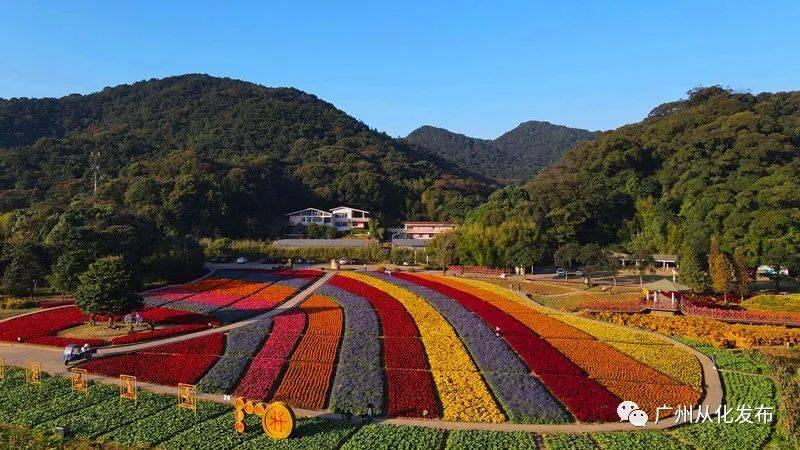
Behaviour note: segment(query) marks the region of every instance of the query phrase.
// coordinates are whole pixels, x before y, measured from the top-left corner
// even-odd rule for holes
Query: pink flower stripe
[[[142,294],[145,304],[152,306],[159,306],[189,297],[196,294],[219,286],[232,280],[226,276],[220,275],[214,275],[203,279],[180,285],[174,286],[169,286],[148,292]]]
[[[268,338],[253,361],[235,392],[236,396],[242,396],[249,399],[260,400],[268,398],[283,369],[288,363],[288,358],[304,330],[306,326],[306,314],[301,310],[291,310],[275,317],[272,330]]]

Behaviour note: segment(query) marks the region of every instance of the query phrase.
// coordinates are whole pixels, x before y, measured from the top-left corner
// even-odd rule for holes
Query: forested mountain
[[[123,209],[154,221],[159,228],[172,235],[267,237],[285,212],[311,205],[323,207],[347,204],[381,213],[387,223],[403,219],[457,219],[488,196],[492,184],[464,170],[375,131],[315,96],[290,88],[269,88],[246,82],[203,75],[187,75],[111,87],[90,95],[72,95],[56,99],[0,99],[0,212],[47,206],[62,208],[74,201],[88,201]],[[91,195],[93,155],[99,153],[100,180],[97,195]]]
[[[502,182],[524,182],[560,158],[572,147],[579,142],[590,139],[598,133],[539,121],[527,121],[512,130],[493,140],[473,138],[444,129],[430,126],[423,126],[411,132],[405,140],[447,160]]]
[[[712,237],[716,237],[725,252],[740,252],[752,266],[768,259],[786,259],[800,255],[800,92],[750,94],[733,92],[717,87],[693,89],[687,99],[658,106],[640,123],[624,126],[577,145],[565,157],[522,187],[508,187],[493,194],[488,202],[471,212],[460,234],[461,261],[498,266],[548,259],[555,247],[569,242],[596,243],[692,256],[703,262]]]

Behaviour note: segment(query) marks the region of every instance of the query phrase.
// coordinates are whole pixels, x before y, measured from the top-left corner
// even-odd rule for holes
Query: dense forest
[[[741,255],[750,267],[776,259],[780,265],[800,254],[800,92],[750,94],[733,92],[717,87],[692,89],[686,99],[657,106],[643,121],[603,133],[591,141],[580,143],[557,163],[523,186],[511,186],[495,192],[487,202],[470,213],[459,233],[459,253],[462,262],[495,266],[546,261],[560,245],[595,243],[624,250],[639,249],[652,252],[679,254],[683,261],[705,261],[713,238],[726,253]]]
[[[494,140],[478,139],[431,126],[423,126],[413,131],[404,140],[416,145],[444,159],[504,183],[515,182],[525,182],[560,158],[577,143],[593,138],[598,133],[539,121],[528,121],[509,131]]]
[[[289,88],[269,88],[246,82],[203,75],[187,75],[112,87],[90,95],[72,95],[56,99],[0,99],[0,236],[3,246],[0,267],[5,273],[4,288],[18,295],[47,284],[69,293],[76,289],[79,277],[97,258],[122,256],[135,281],[184,278],[196,275],[202,267],[202,253],[197,242],[204,237],[272,238],[280,231],[285,213],[308,206],[326,208],[345,204],[373,211],[384,226],[407,219],[460,220],[496,187],[495,183],[374,130],[314,96]]]
[[[490,193],[491,184],[463,170],[377,132],[318,98],[291,88],[269,88],[245,82],[202,75],[187,75],[108,88],[91,95],[72,95],[57,99],[22,99],[0,100],[0,211],[5,212],[38,204],[62,205],[91,194],[93,155],[99,153],[100,185],[96,198],[153,218],[162,229],[178,234],[241,236],[267,236],[276,218],[291,210],[310,205],[325,207],[347,204],[381,213],[387,223],[405,218],[458,219]]]

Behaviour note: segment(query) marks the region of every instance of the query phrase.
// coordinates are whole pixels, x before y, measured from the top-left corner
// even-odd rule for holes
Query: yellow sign
[[[41,384],[41,367],[39,362],[28,361],[26,364],[26,383],[31,384]]]
[[[188,409],[197,412],[196,391],[195,385],[179,383],[178,386],[178,409]]]
[[[4,380],[5,378],[4,357],[0,357],[0,380]]]
[[[254,414],[261,418],[262,428],[267,435],[274,439],[286,439],[290,437],[294,430],[296,425],[296,418],[293,411],[289,406],[282,402],[275,402],[268,405],[247,401],[243,397],[239,397],[234,400],[235,430],[239,433],[243,433],[246,428],[244,420],[247,415]]]
[[[274,402],[267,407],[262,419],[262,427],[267,435],[274,439],[280,440],[289,438],[295,429],[296,419],[292,410],[289,406],[282,402]]]
[[[138,401],[137,378],[135,376],[125,375],[120,375],[120,381],[119,390],[120,402],[124,399],[128,400],[132,400],[137,403]]]
[[[71,368],[72,377],[71,379],[72,383],[72,387],[73,391],[84,393],[88,397],[88,383],[87,372],[85,369]]]

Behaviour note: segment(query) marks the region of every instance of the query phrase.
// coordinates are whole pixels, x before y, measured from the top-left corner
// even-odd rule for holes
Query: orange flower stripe
[[[508,313],[545,339],[554,338],[593,339],[590,335],[554,318],[539,313],[526,305],[515,303],[506,298],[487,289],[483,289],[467,284],[465,280],[426,274],[417,274],[417,275],[452,287],[474,295]],[[499,289],[503,288],[487,285]]]
[[[635,382],[607,381],[603,383],[611,392],[625,392],[625,398],[633,399],[641,409],[647,412],[648,416],[654,418],[658,407],[665,405],[685,406],[697,404],[700,398],[700,393],[692,388],[684,385],[666,384],[651,384],[643,381]],[[661,417],[671,415],[669,411],[660,412]]]
[[[608,343],[598,340],[593,336],[558,320],[556,316],[543,314],[526,304],[522,298],[516,301],[517,292],[500,293],[503,288],[473,280],[426,274],[420,276],[439,282],[472,294],[512,314],[531,329],[539,334],[587,373],[589,377],[596,380],[613,393],[621,398],[634,401],[641,405],[651,405],[655,402],[660,404],[687,405],[694,404],[700,395],[694,388],[685,385],[685,381],[671,377],[616,349]]]
[[[292,355],[286,372],[274,396],[276,400],[284,401],[293,406],[311,409],[323,409],[326,405],[326,401],[343,326],[343,316],[341,307],[332,299],[319,295],[313,295],[301,303],[299,307],[308,316],[308,324],[304,335]]]

